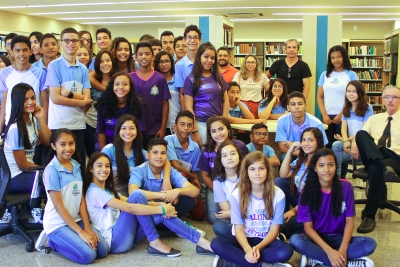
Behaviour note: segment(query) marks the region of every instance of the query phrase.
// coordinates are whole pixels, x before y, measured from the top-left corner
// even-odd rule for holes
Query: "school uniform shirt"
[[[239,178],[238,178],[234,181],[228,180],[230,179],[226,179],[223,182],[219,181],[219,177],[213,181],[213,184],[214,202],[217,203],[229,201],[230,198],[239,180]]]
[[[251,77],[245,80],[242,79],[241,74],[240,72],[237,72],[234,77],[233,80],[239,84],[241,89],[241,95],[240,99],[244,101],[248,101],[259,102],[262,100],[262,94],[261,94],[264,89],[263,88],[269,81],[268,77],[263,73],[259,77],[258,81],[254,81]]]
[[[221,78],[223,87],[222,89],[213,76],[207,77],[201,77],[201,83],[199,87],[196,95],[194,95],[193,90],[194,75],[190,74],[186,79],[184,84],[182,93],[193,97],[193,108],[196,121],[202,122],[206,122],[209,117],[214,116],[222,116],[222,109],[223,93],[227,90],[228,86],[226,82]]]
[[[220,71],[225,81],[228,83],[232,81],[234,76],[238,71],[239,70],[229,64],[228,65],[228,69],[223,72]]]
[[[166,127],[169,128],[173,125],[175,124],[175,120],[177,115],[181,110],[180,98],[180,94],[179,90],[174,84],[174,78],[173,76],[171,80],[167,82],[170,94],[171,94],[171,98],[169,100],[169,112],[168,116],[167,125]]]
[[[308,113],[305,113],[305,121],[300,126],[293,122],[292,113],[287,113],[279,118],[277,121],[277,127],[276,131],[275,142],[283,141],[284,142],[288,141],[293,142],[299,142],[302,133],[306,128],[311,127],[315,127],[321,130],[324,140],[325,146],[328,142],[322,122],[314,116]]]
[[[364,116],[363,117],[359,116],[356,116],[356,115],[355,111],[351,110],[350,111],[350,116],[348,117],[342,116],[342,121],[346,121],[347,123],[348,135],[349,137],[355,135],[358,131],[362,129],[364,122],[366,122],[369,118],[370,117],[374,115],[373,107],[369,104]]]
[[[11,178],[12,178],[23,172],[18,166],[14,156],[13,151],[21,150],[25,151],[26,160],[31,163],[33,163],[33,158],[35,154],[35,148],[39,142],[39,138],[38,131],[40,128],[38,121],[32,117],[30,119],[30,124],[26,124],[29,140],[30,145],[31,143],[31,149],[25,149],[24,146],[23,137],[21,144],[19,141],[19,136],[24,134],[18,128],[17,123],[13,123],[10,127],[7,134],[4,144],[4,152],[11,174]]]
[[[129,184],[135,184],[141,189],[148,191],[156,192],[160,192],[162,188],[163,178],[163,171],[161,171],[161,175],[160,179],[157,179],[151,170],[147,161],[141,165],[133,169],[130,176]],[[181,188],[182,186],[187,180],[181,173],[172,167],[171,168],[170,177],[170,181],[173,188]]]
[[[82,188],[83,184],[81,175],[80,164],[76,161],[72,159],[70,160],[73,168],[72,172],[63,167],[55,155],[52,160],[43,172],[43,183],[44,183],[47,195],[47,203],[46,203],[43,221],[43,227],[46,234],[49,234],[60,227],[67,225],[65,222],[56,210],[48,191],[55,191],[60,192],[62,200],[64,206],[75,222],[82,220],[79,214],[80,205],[82,196]]]
[[[61,57],[49,63],[46,82],[46,88],[57,87],[67,89],[74,93],[82,94],[84,89],[89,89],[91,86],[89,80],[87,67],[81,63],[76,57],[75,65],[71,65],[62,55]],[[86,129],[85,118],[85,114],[82,107],[73,107],[55,104],[50,97],[49,100],[49,106],[48,125],[51,130],[62,128],[67,128],[71,130],[75,130]]]
[[[175,79],[174,83],[175,87],[179,89],[184,87],[184,83],[186,78],[187,77],[191,74],[194,64],[188,57],[187,53],[184,57],[175,64]]]
[[[39,60],[34,63],[32,63],[32,65],[37,67],[43,70],[46,74],[47,76],[47,68],[43,62],[43,58],[40,58]]]
[[[336,219],[332,212],[332,208],[331,203],[332,199],[331,192],[327,192],[321,191],[322,197],[321,201],[321,205],[318,211],[313,210],[312,211],[308,205],[305,206],[301,204],[301,195],[299,201],[297,217],[297,222],[302,223],[309,222],[313,222],[313,227],[318,234],[338,234],[343,235],[346,223],[346,217],[354,217],[356,214],[355,210],[354,193],[352,184],[348,181],[340,179],[342,187],[342,206],[341,213]]]
[[[165,77],[161,74],[153,70],[153,72],[150,77],[146,80],[141,79],[138,75],[137,71],[129,74],[131,77],[135,86],[136,92],[141,95],[145,103],[145,106],[142,113],[145,113],[146,119],[140,122],[143,126],[143,129],[141,128],[142,135],[155,135],[160,129],[162,121],[163,114],[162,113],[162,108],[163,100],[169,100],[171,96]]]
[[[317,86],[322,86],[324,94],[324,104],[326,111],[328,115],[337,115],[342,111],[345,100],[346,87],[349,82],[353,80],[358,80],[357,74],[353,71],[347,69],[340,72],[332,71],[330,77],[326,77],[326,70],[321,75]]]
[[[205,148],[201,153],[200,159],[198,165],[198,169],[199,169],[206,172],[211,173],[214,168],[214,163],[216,155],[216,151],[207,152]],[[230,141],[236,145],[239,149],[243,157],[249,153],[249,151],[246,145],[242,141],[235,139],[231,139]]]
[[[199,171],[198,167],[197,167],[199,159],[200,159],[201,151],[197,143],[192,140],[189,135],[188,142],[188,148],[185,150],[183,150],[182,146],[176,134],[174,135],[169,135],[164,138],[168,143],[167,147],[168,161],[174,160],[178,161],[180,165],[184,167],[187,170],[191,172],[195,172]]]
[[[5,109],[5,123],[7,126],[11,112],[11,108],[12,104],[11,99],[11,94],[13,87],[17,84],[22,83],[26,83],[30,85],[34,90],[36,98],[37,105],[42,105],[40,92],[47,89],[45,85],[46,79],[46,73],[41,69],[37,67],[32,65],[28,70],[22,71],[18,71],[11,65],[2,70],[0,73],[0,92],[7,92],[7,97]]]
[[[240,108],[239,105],[234,105],[236,106],[232,109],[229,105],[229,115],[233,117],[240,118],[245,118],[245,116],[243,112]],[[248,111],[249,109],[245,103],[241,102],[242,106],[243,105]]]
[[[128,191],[128,184],[120,184],[118,180],[117,166],[115,150],[115,146],[112,144],[108,144],[103,148],[101,152],[104,153],[110,157],[112,165],[112,169],[114,178],[114,185],[116,190],[122,195],[127,197],[129,196]],[[128,157],[124,152],[125,157],[126,157],[129,168],[129,172],[131,173],[131,172],[136,165],[135,160],[134,152],[133,149],[131,153]],[[146,155],[146,151],[142,150],[144,161],[147,161]]]
[[[252,237],[263,238],[267,235],[270,230],[272,224],[279,225],[283,223],[284,217],[285,200],[285,196],[282,190],[275,186],[274,185],[275,195],[274,193],[273,204],[274,212],[273,217],[269,219],[265,208],[264,198],[257,198],[251,194],[251,200],[249,205],[247,209],[247,218],[242,218],[240,211],[240,201],[239,188],[237,188],[233,191],[229,202],[231,206],[231,223],[233,224],[232,233],[235,237],[235,229],[234,225],[239,224],[244,225],[244,230],[247,237]]]
[[[280,102],[277,107],[274,105],[271,111],[271,114],[283,114],[287,111],[286,107],[283,107]],[[258,108],[258,114],[259,114],[266,109],[269,104],[269,102],[265,99],[262,99]]]
[[[294,181],[294,183],[298,190],[298,192],[301,192],[303,190],[307,176],[307,168],[308,168],[304,163],[302,164],[301,164],[298,171],[295,176]],[[293,161],[290,165],[290,170],[293,174],[294,170],[295,165],[296,166],[298,159],[297,157],[297,159]]]
[[[125,106],[121,108],[117,108],[117,115],[114,117],[105,116],[103,112],[99,111],[97,113],[97,117],[96,134],[105,134],[107,144],[112,143],[113,143],[114,137],[114,132],[116,124],[118,120],[122,115],[127,114],[128,114],[126,105]]]
[[[275,152],[273,148],[267,145],[263,145],[262,153],[263,152],[269,158],[273,156],[276,156]],[[249,151],[249,153],[256,151],[258,151],[257,150],[252,142],[246,145]]]
[[[108,191],[101,188],[95,184],[91,183],[86,193],[86,202],[88,213],[90,220],[91,224],[97,229],[104,238],[108,245],[109,250],[110,250],[112,238],[112,231],[115,224],[120,214],[120,210],[109,207],[105,205],[112,199],[116,197]]]

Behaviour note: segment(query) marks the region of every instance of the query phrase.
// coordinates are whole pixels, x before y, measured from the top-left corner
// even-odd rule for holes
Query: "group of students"
[[[9,193],[31,192],[34,175],[25,168],[47,164],[43,177],[47,199],[44,216],[39,207],[31,211],[35,221],[43,221],[44,229],[37,242],[37,248],[49,247],[76,262],[89,263],[108,254],[129,251],[146,236],[149,242],[148,254],[173,257],[182,253],[166,245],[159,238],[155,226],[160,223],[196,244],[198,254],[217,254],[214,266],[286,266],[295,249],[303,255],[301,266],[361,264],[373,266],[372,260],[363,257],[372,253],[377,245],[371,237],[351,238],[355,217],[354,198],[351,184],[339,179],[341,162],[350,153],[347,144],[371,114],[362,83],[354,80],[346,84],[341,135],[333,146],[336,156],[323,146],[328,143],[321,121],[306,112],[306,97],[296,90],[290,94],[284,79],[270,79],[258,71],[257,58],[248,55],[242,68],[228,83],[218,69],[217,51],[211,43],[201,44],[201,31],[193,24],[185,29],[181,45],[186,44],[188,51],[175,65],[175,58],[167,49],[154,56],[154,42],[141,42],[136,46],[135,63],[130,43],[123,37],[112,38],[108,29],[98,29],[96,37],[100,52],[93,58],[90,33],[67,28],[61,34],[62,55],[58,58],[58,43],[53,34],[14,36],[10,43],[13,64],[0,72],[0,87],[2,94],[0,126],[4,133],[4,149],[12,176]],[[204,232],[178,218],[188,213],[198,220],[209,219],[217,236],[211,243],[204,238]],[[343,51],[337,48],[329,52],[328,63],[334,66],[326,76],[338,79],[335,75],[344,70],[343,62],[347,60]],[[268,144],[267,119],[278,119],[276,139],[282,152],[279,159]],[[241,133],[234,132],[230,123],[253,123],[249,145],[239,140]],[[197,171],[206,185],[206,209],[198,197],[201,188]],[[290,237],[291,245],[276,238],[281,231]],[[280,178],[274,180],[272,167],[279,167]],[[246,99],[246,95],[253,94],[257,101]],[[6,212],[2,219],[9,222],[10,214]],[[331,122],[339,119],[337,113]],[[85,166],[86,155],[90,158]]]

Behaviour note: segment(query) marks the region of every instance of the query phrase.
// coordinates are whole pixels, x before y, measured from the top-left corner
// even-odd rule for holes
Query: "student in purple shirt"
[[[184,96],[184,105],[185,109],[191,111],[195,116],[196,123],[194,125],[192,139],[201,146],[206,140],[206,122],[209,117],[214,116],[221,116],[228,117],[229,107],[229,100],[226,90],[229,87],[218,70],[218,64],[216,60],[216,48],[210,43],[208,42],[201,45],[200,46],[196,54],[196,58],[192,72],[185,80],[185,81],[182,93]]]
[[[374,239],[366,236],[352,237],[354,225],[355,208],[353,187],[351,183],[345,180],[339,179],[336,173],[337,161],[335,156],[332,150],[325,148],[321,148],[314,153],[308,168],[308,176],[302,193],[300,197],[298,208],[298,222],[304,223],[304,234],[299,234],[293,235],[290,239],[290,243],[296,251],[303,255],[301,261],[300,266],[358,266],[373,267],[374,264],[371,259],[364,257],[373,253],[377,245]]]
[[[138,119],[141,126],[139,130],[143,131],[143,118],[144,114],[142,111],[145,104],[141,97],[136,93],[134,85],[129,75],[122,72],[118,72],[112,76],[106,89],[98,100],[94,107],[97,109],[97,121],[96,132],[99,138],[100,149],[103,149],[106,144],[113,143],[114,131],[118,118],[125,114],[132,114]]]
[[[138,93],[144,100],[146,105],[143,111],[147,118],[142,122],[144,127],[141,131],[143,136],[142,142],[144,147],[147,147],[149,141],[155,137],[164,139],[169,111],[169,103],[168,101],[171,97],[165,76],[153,70],[154,52],[150,43],[146,42],[139,42],[136,47],[136,56],[139,66],[138,70],[129,74],[132,78]]]
[[[206,186],[206,203],[207,217],[210,223],[214,224],[217,219],[215,214],[219,212],[219,208],[218,204],[214,203],[213,186],[213,181],[211,178],[211,174],[214,168],[214,163],[216,156],[217,150],[222,143],[226,141],[230,141],[236,145],[239,149],[243,157],[249,153],[247,146],[242,141],[235,139],[231,139],[232,135],[232,129],[230,124],[227,118],[222,116],[212,116],[207,121],[207,143],[205,149],[202,151],[199,162],[197,167],[200,171],[201,176]]]

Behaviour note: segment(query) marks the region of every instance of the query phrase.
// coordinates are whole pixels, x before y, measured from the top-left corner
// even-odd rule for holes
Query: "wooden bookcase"
[[[268,70],[275,61],[281,59],[286,58],[286,55],[284,45],[286,41],[266,40],[265,47],[265,70]],[[302,57],[302,44],[300,40],[299,42],[300,44],[298,56],[300,60]]]
[[[265,64],[265,57],[264,40],[235,40],[233,49],[233,53],[234,57],[232,62],[231,62],[236,68],[240,68],[243,61],[246,56],[250,54],[255,56],[258,59],[261,69],[264,70]]]
[[[399,42],[400,29],[395,30],[384,35],[384,58],[383,63],[384,61],[383,84],[384,86],[390,84],[398,86],[400,85],[400,79],[398,69],[399,71],[399,62],[398,57],[400,49]]]

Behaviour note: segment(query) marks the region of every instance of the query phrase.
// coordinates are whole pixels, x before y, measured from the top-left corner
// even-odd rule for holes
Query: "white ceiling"
[[[373,0],[339,0],[333,1],[309,0],[288,1],[284,4],[278,1],[256,0],[187,0],[183,1],[171,0],[135,0],[131,1],[121,0],[108,1],[104,0],[68,0],[64,2],[51,0],[18,0],[16,1],[1,1],[0,6],[1,10],[60,20],[64,20],[84,24],[100,25],[142,23],[173,23],[182,24],[187,16],[217,16],[226,15],[231,21],[280,21],[301,20],[303,15],[326,15],[333,14],[342,15],[344,21],[353,20],[362,21],[366,20],[389,21],[400,20],[400,0],[385,0],[383,6],[378,6],[379,1]],[[295,4],[296,6],[290,5],[289,2]]]

